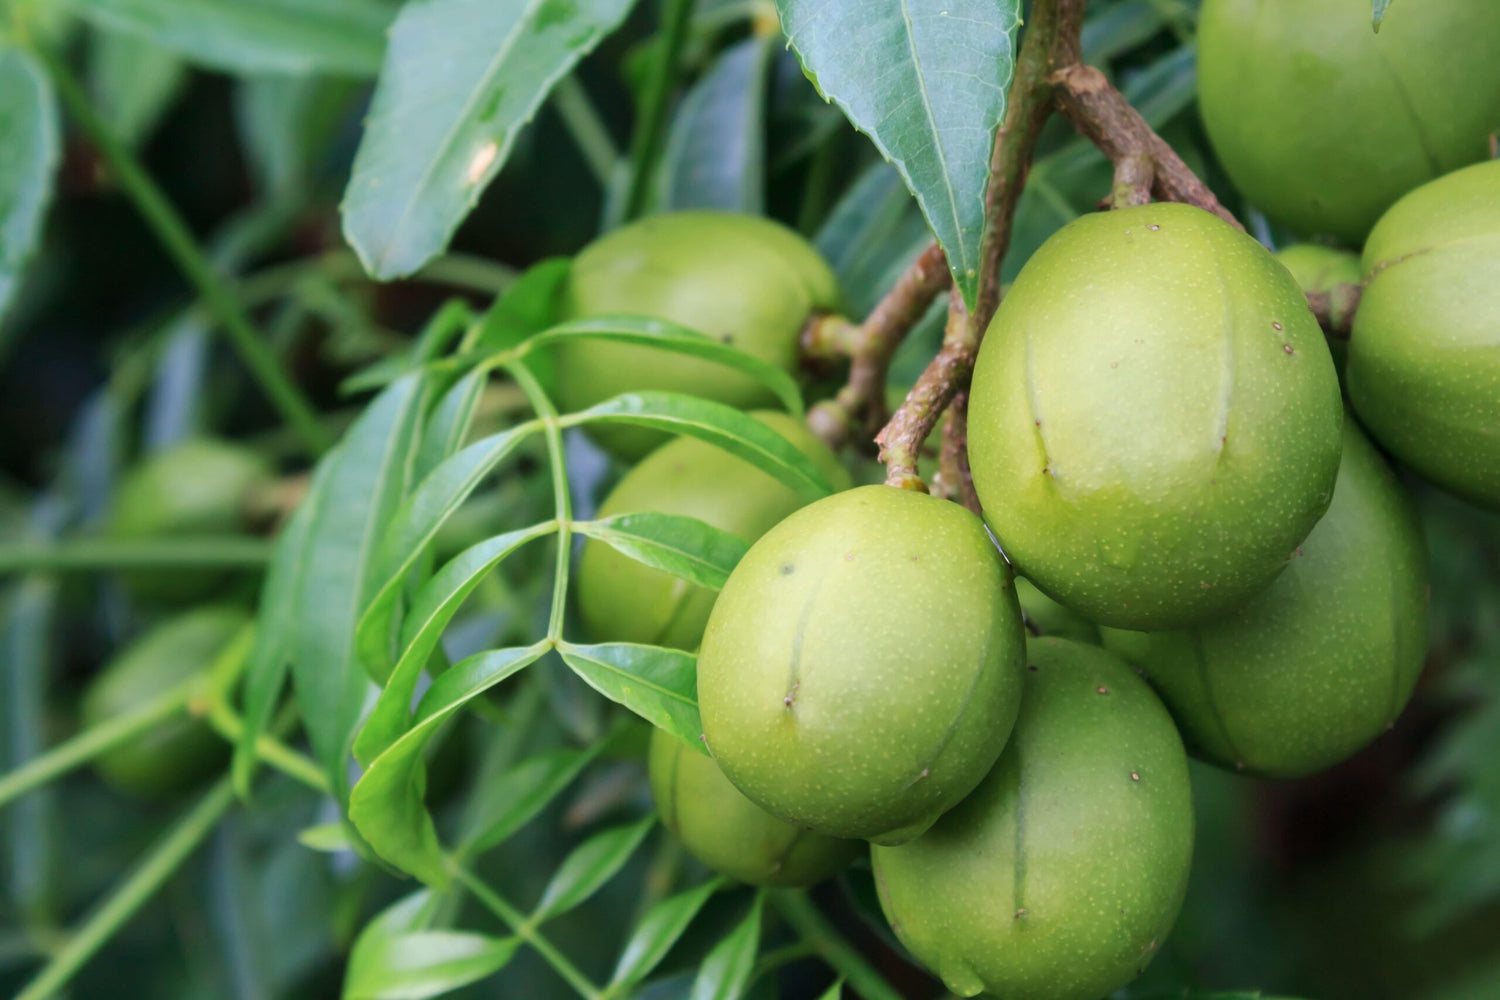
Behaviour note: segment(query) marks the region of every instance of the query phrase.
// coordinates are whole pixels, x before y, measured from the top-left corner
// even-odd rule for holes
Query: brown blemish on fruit
[[[1278,321],[1273,321],[1272,324],[1273,328],[1278,331],[1282,331],[1284,328],[1282,323]]]
[[[1139,782],[1141,779],[1139,773],[1136,771],[1132,771],[1130,774],[1131,780],[1134,782]]]
[[[791,576],[795,569],[793,564],[787,563],[789,564],[783,564],[780,571],[783,576]]]
[[[1284,352],[1289,355],[1295,355],[1295,350],[1291,344],[1285,343],[1283,347]]]
[[[1096,688],[1097,693],[1101,695],[1106,695],[1110,692],[1107,687],[1103,685],[1101,685]]]

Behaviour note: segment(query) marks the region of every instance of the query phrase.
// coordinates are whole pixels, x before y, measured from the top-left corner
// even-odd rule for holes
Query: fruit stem
[[[480,878],[461,865],[454,865],[452,872],[456,880],[469,890],[480,903],[504,923],[513,934],[525,941],[585,1000],[601,1000],[603,993],[564,955],[536,928],[530,919],[512,906]]]
[[[1353,319],[1362,297],[1363,285],[1356,283],[1339,283],[1322,292],[1307,292],[1306,297],[1310,309],[1328,336],[1337,339],[1346,339],[1350,336]]]

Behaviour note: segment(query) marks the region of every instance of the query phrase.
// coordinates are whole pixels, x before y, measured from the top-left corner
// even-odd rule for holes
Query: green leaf
[[[401,375],[440,357],[474,322],[473,312],[468,303],[460,299],[453,299],[448,301],[431,317],[406,350],[387,356],[343,380],[340,386],[341,393],[352,394],[383,386]]]
[[[527,436],[540,426],[529,422],[480,439],[442,462],[415,488],[385,529],[372,575],[379,589],[365,606],[358,625],[357,646],[361,660],[375,681],[385,683],[395,662],[391,642],[393,623],[406,577],[436,533],[487,476]]]
[[[766,99],[769,69],[778,47],[771,37],[750,37],[726,49],[706,75],[696,83],[683,100],[673,122],[659,178],[659,201],[661,210],[709,209],[764,214],[766,177]]]
[[[59,114],[48,78],[32,56],[21,49],[0,42],[0,136],[4,137],[0,145],[0,316],[3,316],[16,294],[26,264],[39,239],[46,210],[53,197],[55,175],[61,152]]]
[[[500,295],[480,319],[480,331],[476,339],[476,349],[481,352],[492,353],[512,348],[553,324],[557,314],[557,303],[571,268],[570,258],[547,258],[527,268],[504,293]],[[535,374],[546,384],[542,371]]]
[[[426,478],[437,466],[457,452],[469,434],[474,417],[491,374],[483,368],[477,368],[461,378],[444,394],[428,418],[413,471],[413,479],[419,482]]]
[[[1372,0],[1372,25],[1375,32],[1378,33],[1385,17],[1392,0]]]
[[[699,438],[751,463],[812,500],[829,495],[832,489],[825,476],[808,458],[776,432],[742,411],[719,403],[687,395],[663,392],[639,392],[620,395],[562,419],[566,427],[595,421],[620,422]]]
[[[977,286],[981,237],[985,228],[984,199],[993,142],[1004,112],[1015,60],[1014,41],[1020,14],[1020,0],[777,0],[783,29],[811,79],[899,170],[948,256],[950,268],[966,302],[972,305]]]
[[[475,933],[448,931],[426,931],[395,936],[385,941],[379,951],[369,950],[365,962],[357,966],[351,964],[344,986],[344,1000],[420,1000],[441,995],[489,976],[504,967],[515,953],[519,942],[515,937],[495,938]]]
[[[666,729],[703,753],[702,728],[696,697],[696,656],[682,651],[627,643],[587,645],[560,643],[558,649],[565,662],[582,679],[605,697],[626,707],[659,728]]]
[[[740,1000],[748,985],[759,947],[763,894],[758,892],[749,913],[739,925],[716,945],[704,960],[694,981],[690,995],[691,1000]]]
[[[360,763],[369,763],[386,750],[409,728],[412,699],[425,664],[437,648],[444,629],[485,575],[524,543],[557,530],[555,522],[550,522],[511,532],[477,543],[451,560],[421,588],[404,623],[401,655],[353,747]]]
[[[187,67],[173,54],[138,36],[108,31],[97,31],[92,35],[88,71],[89,92],[95,108],[123,142],[134,148],[148,136],[181,92],[187,80]]]
[[[531,918],[536,924],[554,918],[583,903],[613,877],[624,865],[657,823],[654,814],[632,824],[616,827],[594,835],[567,856],[547,886]]]
[[[829,988],[822,996],[819,1000],[841,1000],[844,983],[844,979],[840,978],[834,983]]]
[[[834,269],[853,315],[868,315],[914,258],[932,241],[931,232],[896,169],[884,162],[871,165],[840,199],[816,236],[816,245]]]
[[[552,327],[532,337],[528,344],[528,349],[571,339],[592,339],[652,348],[710,361],[736,370],[758,381],[773,392],[788,412],[801,417],[803,410],[801,393],[795,380],[784,370],[730,345],[722,343],[698,332],[665,320],[636,316],[605,316],[570,321]]]
[[[305,828],[298,832],[297,841],[311,850],[322,852],[333,853],[355,849],[349,838],[346,826],[338,821]]]
[[[313,183],[312,176],[332,138],[338,135],[337,119],[346,109],[355,86],[348,81],[308,75],[258,74],[239,79],[234,92],[234,111],[241,144],[262,195],[274,197],[304,190]]]
[[[551,647],[545,640],[530,647],[484,651],[455,664],[437,678],[419,703],[415,724],[372,763],[351,792],[349,814],[355,826],[374,851],[385,860],[430,885],[445,886],[450,878],[432,819],[424,804],[425,776],[422,753],[441,723],[466,703],[535,661]]]
[[[71,0],[72,7],[81,15],[100,27],[137,35],[204,67],[235,73],[322,73],[357,76],[373,75],[379,67],[393,8],[370,0]]]
[[[343,206],[344,232],[369,272],[383,281],[410,274],[441,251],[505,161],[518,132],[532,117],[555,83],[625,18],[633,0],[521,0],[501,4],[488,0],[429,0],[406,5],[397,19]]]
[[[748,547],[741,539],[695,518],[654,512],[639,512],[574,525],[577,531],[589,537],[599,539],[630,558],[698,585],[720,590]]]
[[[716,879],[694,888],[684,891],[657,903],[643,916],[624,947],[611,980],[612,984],[634,985],[645,979],[666,956],[708,900],[720,886]]]
[[[500,844],[531,820],[571,783],[605,744],[598,739],[585,750],[562,749],[540,754],[517,764],[491,784],[475,793],[482,798],[477,802],[471,824],[473,832],[463,839],[460,853],[467,857],[485,851]]]

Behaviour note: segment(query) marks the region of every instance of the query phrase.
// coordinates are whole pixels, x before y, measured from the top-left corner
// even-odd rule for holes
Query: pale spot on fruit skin
[[[1277,321],[1273,321],[1272,325],[1275,330],[1280,331],[1284,329],[1283,324]]]
[[[1286,354],[1291,355],[1295,354],[1295,350],[1291,344],[1287,343],[1283,345],[1283,349]]]
[[[1101,685],[1096,688],[1097,693],[1101,695],[1107,695],[1109,692],[1107,686]]]

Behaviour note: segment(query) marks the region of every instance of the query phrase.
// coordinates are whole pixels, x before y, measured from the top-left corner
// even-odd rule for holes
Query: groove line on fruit
[[[1056,471],[1052,466],[1037,394],[1031,333],[1028,327],[1023,336],[1023,344],[1025,379],[1028,407],[1034,431],[1043,462],[1042,472],[1056,481]]]
[[[1218,405],[1218,414],[1214,423],[1215,432],[1214,447],[1216,455],[1212,474],[1216,474],[1227,450],[1228,425],[1234,398],[1237,367],[1238,334],[1233,289],[1220,257],[1214,255],[1215,272],[1219,282],[1224,303],[1224,319],[1225,331],[1221,370],[1221,382]]]
[[[1227,725],[1215,695],[1206,660],[1206,652],[1201,634],[1194,629],[1189,634],[1193,652],[1193,659],[1200,681],[1209,712],[1220,737],[1238,766],[1243,766],[1245,760],[1229,733]]]
[[[935,749],[922,768],[907,784],[905,788],[910,788],[931,775],[931,771],[956,735],[959,727],[972,702],[989,665],[991,647],[994,640],[993,628],[987,632],[980,656],[980,662],[960,703],[958,709]]]
[[[1375,52],[1389,75],[1398,96],[1401,107],[1417,139],[1417,145],[1427,163],[1431,176],[1441,176],[1446,172],[1438,157],[1433,152],[1430,138],[1427,134],[1413,100],[1404,81],[1389,60],[1385,51],[1376,45]]]
[[[1026,926],[1020,919],[1028,913],[1025,894],[1027,874],[1026,839],[1026,827],[1025,823],[1026,803],[1025,761],[1021,746],[1007,747],[1007,753],[1014,753],[1016,757],[1015,767],[1017,776],[1014,818],[1013,865],[1013,880],[1012,891],[1014,911],[1014,918],[1021,930]]]
[[[794,633],[791,656],[783,704],[788,711],[794,710],[796,705],[796,692],[800,689],[801,677],[801,664],[805,635],[812,612],[819,594],[828,577],[825,572],[814,584],[800,613]]]

